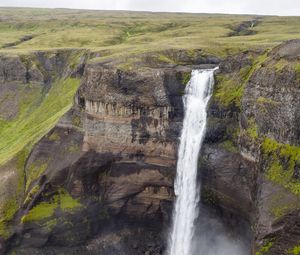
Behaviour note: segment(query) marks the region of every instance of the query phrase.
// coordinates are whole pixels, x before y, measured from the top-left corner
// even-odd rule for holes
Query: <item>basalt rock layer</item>
[[[297,254],[300,239],[299,230],[299,211],[300,207],[298,170],[300,154],[299,145],[299,128],[297,124],[300,120],[298,112],[300,95],[299,84],[299,60],[300,40],[295,40],[283,44],[268,52],[247,52],[229,57],[221,63],[214,96],[209,111],[210,119],[205,144],[200,162],[203,185],[202,200],[221,213],[228,212],[237,213],[237,225],[242,224],[244,218],[251,225],[252,233],[252,254]],[[232,94],[224,89],[224,84],[228,87],[233,87],[237,90],[241,89],[242,93]]]
[[[18,155],[0,167],[1,175],[1,199],[8,200],[9,194],[18,194],[18,208],[5,223],[9,226],[0,239],[0,249],[3,254],[154,254],[163,254],[172,211],[173,189],[177,157],[178,141],[182,125],[183,115],[182,96],[192,68],[213,67],[220,61],[214,57],[202,57],[190,64],[209,64],[204,66],[181,66],[173,64],[153,64],[154,58],[147,57],[147,64],[133,68],[120,68],[119,63],[110,62],[100,63],[86,61],[92,54],[76,55],[76,64],[68,65],[62,57],[49,58],[40,53],[35,56],[42,65],[29,65],[30,61],[18,58],[11,59],[0,67],[3,91],[14,89],[6,85],[12,81],[16,87],[28,82],[41,84],[47,92],[55,79],[73,77],[82,80],[75,96],[73,105],[54,127],[26,153]],[[208,127],[199,163],[199,171],[202,184],[202,202],[221,218],[230,232],[245,239],[245,246],[253,253],[279,255],[292,253],[299,246],[299,156],[299,81],[299,41],[290,41],[268,52],[248,51],[223,59],[217,72],[215,91],[208,109]],[[1,111],[1,118],[14,119],[19,107],[11,107],[10,111]],[[181,55],[186,56],[182,53],[168,56],[177,60]],[[20,66],[19,71],[13,71],[10,65]],[[1,102],[0,107],[7,109]]]
[[[90,63],[85,65],[80,87],[75,96],[74,105],[60,120],[55,127],[34,146],[26,160],[24,168],[25,187],[23,204],[14,218],[5,250],[9,253],[26,254],[45,254],[50,251],[56,254],[71,254],[77,253],[106,254],[162,254],[164,241],[172,209],[173,193],[173,181],[175,172],[178,142],[183,116],[183,105],[181,97],[185,87],[185,77],[190,75],[192,68],[180,66],[165,68],[153,68],[145,67],[132,71],[124,70],[111,66]]]

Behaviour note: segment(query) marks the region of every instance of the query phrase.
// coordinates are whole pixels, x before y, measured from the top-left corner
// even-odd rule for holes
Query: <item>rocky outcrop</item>
[[[134,71],[126,71],[101,64],[89,64],[85,68],[81,86],[75,97],[75,106],[60,121],[53,130],[49,133],[35,146],[26,162],[25,171],[26,180],[25,201],[16,219],[16,224],[21,221],[22,225],[9,240],[9,250],[22,254],[32,253],[41,254],[48,250],[70,253],[79,250],[83,253],[100,251],[104,254],[145,254],[161,254],[163,250],[164,232],[167,228],[171,213],[173,197],[173,182],[175,171],[178,140],[183,116],[182,93],[185,87],[183,83],[184,77],[192,71],[189,67],[181,67],[160,69],[152,68],[144,68]],[[53,208],[50,214],[43,212],[49,207]],[[37,219],[34,215],[41,215]]]
[[[1,187],[12,190],[17,189],[19,177],[24,179],[18,212],[11,217],[9,234],[0,241],[2,252],[22,254],[125,254],[162,254],[170,220],[173,198],[173,183],[177,158],[178,139],[182,124],[183,114],[182,95],[193,66],[179,66],[175,62],[187,64],[192,57],[183,52],[165,52],[169,63],[155,63],[157,56],[142,56],[145,62],[135,69],[124,67],[117,61],[86,63],[86,57],[79,57],[79,64],[70,69],[67,59],[40,52],[35,54],[40,64],[36,66],[26,59],[13,58],[0,68],[0,76],[4,83],[10,83],[11,79],[20,81],[20,86],[29,79],[48,89],[55,77],[50,75],[81,77],[81,85],[75,96],[74,105],[52,130],[39,141],[25,157],[24,166],[18,169],[18,157],[0,168],[2,176]],[[247,51],[224,59],[217,74],[215,92],[209,106],[207,133],[199,162],[199,171],[202,184],[202,201],[216,216],[220,217],[231,235],[235,234],[244,240],[246,249],[252,250],[252,254],[290,254],[299,244],[299,130],[298,126],[299,90],[299,41],[295,40],[279,46],[268,53],[257,51]],[[201,56],[200,50],[193,59],[193,64],[205,64],[210,67],[218,63],[218,58]],[[11,71],[10,65],[20,66],[20,72]],[[14,118],[13,111],[4,118]]]
[[[215,92],[209,111],[209,120],[207,134],[200,163],[200,168],[203,184],[202,201],[218,210],[222,213],[227,212],[235,213],[240,219],[239,226],[244,218],[251,226],[257,247],[253,247],[253,254],[289,254],[296,250],[300,239],[299,234],[299,210],[300,206],[298,189],[299,181],[298,177],[299,145],[298,115],[299,103],[299,77],[298,64],[300,44],[298,39],[280,45],[268,53],[259,53],[247,52],[229,57],[221,63],[217,81]],[[224,85],[244,89],[242,94],[232,94],[225,89]],[[236,81],[243,86],[234,85]],[[226,78],[229,73],[230,78]]]
[[[298,110],[300,106],[299,101],[300,92],[299,87],[299,72],[298,68],[299,62],[300,40],[293,40],[275,48],[265,56],[261,67],[252,75],[247,84],[244,94],[241,121],[241,127],[252,136],[250,143],[257,151],[255,159],[260,170],[258,182],[257,205],[257,213],[256,234],[257,240],[261,245],[262,254],[290,254],[298,246],[300,238],[299,231],[299,219],[300,199],[298,189],[299,181],[297,177],[300,154],[299,144],[300,140],[298,124],[300,120]],[[244,149],[246,154],[249,148],[247,144]],[[241,142],[245,141],[243,132]]]

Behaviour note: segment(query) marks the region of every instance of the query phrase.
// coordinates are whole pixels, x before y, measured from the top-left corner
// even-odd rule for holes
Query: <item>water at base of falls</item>
[[[174,187],[176,198],[173,214],[173,223],[167,255],[191,255],[191,246],[194,233],[194,223],[198,215],[199,192],[200,188],[197,184],[197,171],[199,154],[205,133],[207,117],[206,109],[213,89],[214,81],[214,68],[207,70],[193,70],[191,79],[187,86],[185,91],[184,102],[185,113],[178,154],[177,170],[177,174]]]

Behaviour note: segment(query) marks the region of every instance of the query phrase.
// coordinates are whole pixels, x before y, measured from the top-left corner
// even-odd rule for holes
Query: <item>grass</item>
[[[289,254],[292,255],[300,255],[300,245],[298,246],[296,246],[290,250],[289,249]]]
[[[263,255],[267,253],[271,248],[273,246],[274,242],[270,240],[269,240],[265,242],[263,246],[262,245],[257,253],[256,251],[256,255]]]
[[[217,76],[216,87],[214,91],[214,98],[225,107],[234,106],[240,108],[241,106],[241,102],[245,87],[252,75],[267,59],[267,53],[256,57],[252,60],[252,65],[248,65],[242,68],[239,72],[231,74]]]
[[[27,215],[25,215],[21,218],[22,223],[32,222],[36,221],[40,221],[48,219],[54,215],[55,211],[55,210],[60,209],[63,211],[71,211],[79,208],[83,206],[77,201],[78,200],[72,198],[65,190],[59,190],[58,194],[53,196],[50,201],[46,202],[42,202],[38,204],[29,211]]]
[[[220,145],[221,148],[229,152],[236,153],[240,152],[239,151],[235,144],[230,140],[225,140],[227,141],[222,142]]]
[[[3,52],[19,52],[60,48],[84,48],[102,52],[107,51],[116,56],[153,51],[171,49],[201,49],[210,54],[225,55],[230,52],[236,52],[242,49],[257,48],[270,48],[284,40],[300,38],[300,17],[290,17],[260,16],[260,22],[253,30],[257,33],[253,35],[235,36],[229,37],[228,35],[237,24],[257,18],[256,16],[244,15],[198,14],[154,13],[111,11],[65,10],[61,9],[52,10],[47,9],[1,8],[0,13],[2,20],[0,27],[0,48],[7,44],[19,41],[23,36],[32,35],[32,39],[18,44],[13,48],[2,49]]]
[[[16,119],[7,123],[0,128],[0,136],[6,138],[0,140],[0,165],[10,159],[20,151],[28,144],[39,140],[46,132],[52,128],[63,114],[70,109],[73,101],[73,97],[79,85],[80,81],[79,79],[68,78],[58,80],[53,84],[49,92],[44,96],[40,85],[26,85],[25,88],[29,90],[28,94],[31,94],[28,100],[23,100],[20,112]]]
[[[222,57],[248,49],[269,49],[286,40],[300,38],[300,17],[290,17],[260,16],[260,22],[254,29],[255,35],[228,36],[232,29],[242,22],[252,20],[256,16],[244,15],[199,14],[157,13],[96,11],[78,10],[14,8],[0,8],[0,55],[21,55],[22,61],[31,64],[31,60],[26,58],[30,52],[42,50],[52,54],[52,50],[71,48],[90,50],[95,57],[91,61],[104,61],[112,59],[125,60],[125,67],[130,69],[134,63],[138,63],[142,55],[150,53],[156,56],[155,61],[172,64],[178,64],[177,59],[167,52],[185,50],[192,59],[201,48],[201,55],[216,55]],[[16,118],[8,121],[0,118],[0,165],[23,152],[19,165],[21,177],[26,158],[34,143],[50,130],[65,112],[71,107],[74,94],[80,83],[79,79],[68,78],[55,80],[47,94],[39,84],[26,84],[22,87],[19,112]],[[215,91],[216,97],[224,106],[234,104],[240,108],[242,95],[246,83],[253,73],[266,60],[266,54],[254,59],[252,67],[245,67],[233,77],[223,76]],[[78,205],[69,197],[60,197],[61,201],[59,206],[55,199],[51,203],[39,204],[31,210],[24,220],[41,219],[53,215],[58,207],[67,210]],[[276,159],[276,155],[270,152],[269,157],[275,159],[268,172],[271,178],[297,193],[296,185],[288,183],[292,171],[288,170],[288,176],[283,175],[282,167]],[[11,220],[18,206],[13,201],[8,201],[5,220]],[[47,167],[43,164],[32,167],[31,171],[33,179]],[[80,52],[69,59],[69,66],[74,69],[82,54]],[[234,144],[227,142],[221,146],[230,151],[235,151]],[[24,190],[24,180],[20,177],[19,190]],[[284,153],[283,145],[277,145],[276,150]],[[22,42],[21,38],[32,35],[32,39]],[[49,75],[41,66],[37,66],[45,76]],[[186,74],[183,78],[183,83],[187,83],[190,77]],[[300,78],[300,69],[299,64],[295,66],[297,74]],[[74,124],[80,126],[81,119],[74,119]],[[55,141],[60,138],[54,134],[49,140]],[[250,133],[253,137],[257,134],[255,127]],[[4,47],[12,43],[16,43],[14,47]],[[71,147],[69,152],[76,151],[76,147]],[[268,103],[265,99],[261,99],[261,104]],[[6,222],[0,221],[0,227]],[[277,68],[281,69],[282,65],[278,64]]]
[[[257,103],[261,105],[271,105],[276,106],[280,104],[280,103],[273,100],[269,98],[261,97],[260,96],[257,100]]]
[[[296,164],[299,164],[300,154],[300,147],[293,146],[286,144],[282,144],[275,141],[269,138],[265,138],[265,139],[262,145],[263,158],[267,163],[267,165],[265,174],[268,179],[282,186],[288,190],[295,195],[300,196],[300,181],[293,177],[294,175],[294,171]]]
[[[3,207],[1,209],[2,213],[1,211],[0,229],[0,236],[4,237],[8,237],[9,233],[7,228],[7,224],[14,216],[19,207],[18,202],[16,198],[12,198],[12,199],[7,200]]]
[[[248,128],[246,130],[247,135],[253,139],[257,139],[259,137],[258,132],[258,128],[254,118],[252,118],[248,120]]]
[[[21,151],[17,154],[16,159],[16,177],[14,183],[11,183],[10,187],[10,191],[8,191],[8,195],[0,206],[0,236],[7,238],[10,234],[11,230],[9,226],[10,221],[13,220],[14,217],[19,208],[22,203],[24,195],[24,166],[26,159],[30,152],[32,146],[28,145]]]
[[[26,190],[28,189],[30,184],[35,180],[45,171],[48,166],[48,164],[46,163],[39,163],[41,164],[35,162],[34,164],[30,165],[27,171],[26,180]]]
[[[295,69],[297,77],[297,78],[300,82],[300,62],[299,62],[295,64]]]

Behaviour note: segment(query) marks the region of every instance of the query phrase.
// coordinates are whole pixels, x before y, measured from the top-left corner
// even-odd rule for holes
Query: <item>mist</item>
[[[199,216],[196,225],[197,225],[195,234],[192,243],[193,251],[192,255],[250,255],[250,251],[251,239],[249,226],[245,222],[241,222],[238,224],[227,222],[230,226],[226,226],[222,219],[217,214],[214,210],[201,206]]]

